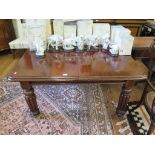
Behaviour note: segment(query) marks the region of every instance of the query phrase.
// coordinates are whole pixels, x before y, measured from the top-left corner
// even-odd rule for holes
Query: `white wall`
[[[47,38],[50,34],[51,36],[51,28],[50,19],[26,19],[26,24],[30,24],[28,25],[35,24],[43,24],[45,27],[45,33],[47,34],[45,34]],[[20,19],[14,19],[12,20],[15,32],[17,38],[22,37],[24,35],[23,26],[25,24],[22,24]]]
[[[20,19],[13,19],[12,22],[13,22],[13,26],[15,31],[16,37],[17,38],[21,36],[22,36],[22,27]]]

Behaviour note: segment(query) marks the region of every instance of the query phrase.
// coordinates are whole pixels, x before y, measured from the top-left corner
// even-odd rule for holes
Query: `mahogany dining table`
[[[45,57],[41,58],[36,57],[35,53],[31,51],[27,50],[21,58],[20,58],[19,62],[7,77],[8,81],[15,82],[20,82],[27,103],[29,107],[31,112],[35,115],[39,114],[39,109],[37,104],[36,97],[35,92],[34,94],[33,84],[48,84],[50,83],[55,84],[74,83],[72,84],[81,83],[122,83],[122,87],[119,98],[118,105],[116,109],[117,116],[121,116],[125,114],[127,110],[127,106],[129,99],[130,93],[135,81],[147,79],[148,75],[148,70],[143,63],[135,60],[130,56],[119,56],[115,57],[110,55],[107,51],[91,52],[74,52],[76,51],[68,52],[46,52]]]

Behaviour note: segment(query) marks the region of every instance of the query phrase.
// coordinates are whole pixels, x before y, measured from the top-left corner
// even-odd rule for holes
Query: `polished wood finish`
[[[122,24],[120,23],[125,24],[125,23],[128,24],[144,24],[148,21],[145,19],[116,19],[115,22],[118,23]]]
[[[61,52],[54,53],[47,52],[45,58],[40,59],[36,57],[34,53],[27,50],[23,56],[20,60],[18,64],[10,74],[8,77],[8,80],[13,81],[39,81],[62,82],[70,82],[68,81],[74,82],[78,81],[82,82],[101,81],[114,81],[134,80],[147,79],[147,70],[145,66],[141,63],[137,61],[133,60],[131,56],[123,56],[113,57],[106,52]]]
[[[123,56],[113,57],[109,55],[107,51],[101,52],[61,52],[53,53],[48,52],[44,58],[37,58],[33,52],[27,51],[20,60],[18,64],[9,75],[8,78],[9,81],[16,81],[23,83],[28,83],[28,90],[30,90],[30,83],[48,83],[46,82],[55,83],[102,83],[121,82],[125,83],[122,89],[122,92],[119,101],[117,111],[117,115],[121,115],[125,114],[126,110],[126,105],[128,101],[129,97],[128,97],[130,92],[133,85],[133,81],[138,80],[146,79],[148,72],[147,68],[141,63],[135,60],[130,56]],[[32,95],[26,95],[26,98],[31,98],[26,100],[28,100],[28,105],[30,105],[29,100],[32,100]],[[34,103],[33,106],[36,105],[36,101],[34,97],[33,99]],[[22,87],[27,90],[27,87]],[[31,89],[31,94],[32,94],[32,87]],[[34,108],[37,109],[37,107]]]
[[[118,104],[116,112],[118,115],[124,115],[127,110],[127,104],[129,100],[131,91],[132,91],[132,88],[134,84],[134,81],[126,81],[122,86],[122,90],[120,95]],[[120,110],[121,108],[121,112]]]
[[[149,59],[147,66],[149,70],[149,76],[148,76],[151,81],[152,73],[153,75],[153,70],[152,70],[154,66],[153,67],[155,55],[155,37],[135,37],[132,53],[133,58],[138,59]]]
[[[133,48],[138,50],[139,49],[148,49],[153,41],[154,41],[155,37],[134,37],[134,39]]]
[[[150,50],[150,46],[153,42],[155,38],[155,37],[136,37],[135,36],[133,45],[132,56],[136,59],[141,59],[146,58],[144,59],[151,58],[155,58],[155,48],[151,50],[153,51],[151,53]]]
[[[11,19],[0,19],[0,51],[4,50],[9,49],[9,45],[8,43],[13,40],[15,39],[15,34],[13,26],[12,21]]]
[[[148,21],[144,19],[93,19],[94,22],[108,23],[112,23],[123,24],[127,23],[128,24],[132,23],[133,24],[144,24]]]
[[[24,96],[25,94],[25,99],[30,109],[33,114],[34,115],[38,115],[40,113],[39,110],[36,100],[36,95],[34,93],[34,88],[33,90],[32,86],[30,82],[20,82],[21,86],[23,90]]]
[[[7,53],[9,54],[0,55],[0,80],[1,78],[3,79],[4,77],[4,80],[11,71],[17,64],[20,58],[13,59],[11,53]],[[115,83],[117,84],[111,83],[113,84],[103,84],[104,88],[106,88],[107,89],[109,93],[107,93],[111,96],[107,96],[108,102],[111,102],[113,100],[117,102],[118,102],[121,89],[122,83]],[[133,101],[140,100],[140,99],[142,92],[143,86],[142,88],[143,84],[144,83],[139,83],[138,85],[134,87],[133,91],[131,93],[130,97],[130,101]],[[7,66],[7,68],[5,67],[3,66]]]
[[[114,19],[93,19],[93,22],[96,23],[107,23],[114,24],[116,20]]]

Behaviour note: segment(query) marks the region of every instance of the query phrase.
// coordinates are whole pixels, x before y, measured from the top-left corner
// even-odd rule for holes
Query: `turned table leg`
[[[132,86],[134,85],[134,81],[127,81],[123,84],[121,92],[119,99],[118,105],[116,111],[117,115],[121,116],[125,114],[127,110],[127,105],[129,100],[131,89],[132,91]]]
[[[33,90],[32,86],[30,82],[20,82],[21,86],[23,90],[24,96],[25,94],[25,99],[30,109],[30,110],[33,114],[34,115],[38,115],[40,113],[39,110],[36,100],[36,95],[34,93],[34,88]]]

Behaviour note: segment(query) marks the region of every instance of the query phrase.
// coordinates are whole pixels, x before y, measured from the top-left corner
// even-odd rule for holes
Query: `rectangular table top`
[[[95,82],[110,81],[135,80],[146,79],[148,74],[147,68],[140,62],[135,60],[130,56],[123,56],[113,57],[108,54],[109,53],[101,52],[46,52],[46,56],[43,58],[37,58],[33,52],[27,50],[20,60],[16,67],[12,71],[8,76],[8,81],[24,81],[47,82],[45,81],[54,82],[85,82],[94,81]]]

